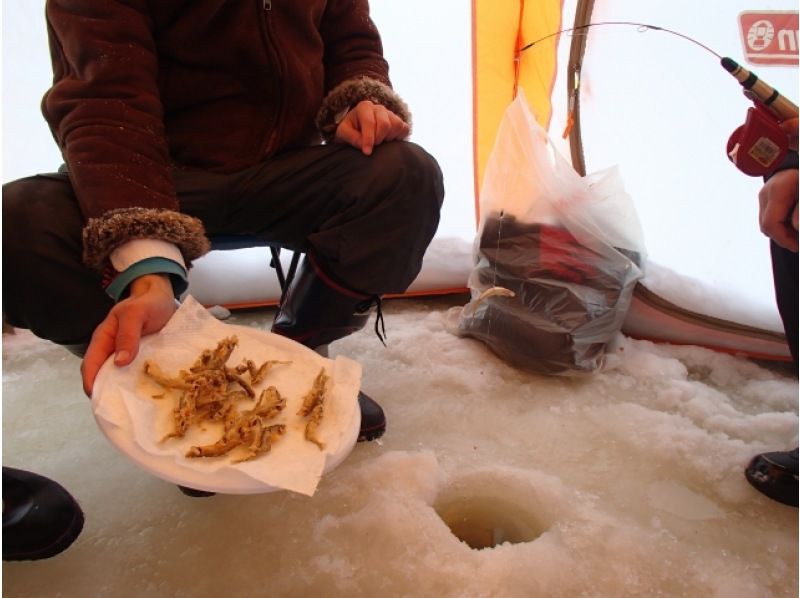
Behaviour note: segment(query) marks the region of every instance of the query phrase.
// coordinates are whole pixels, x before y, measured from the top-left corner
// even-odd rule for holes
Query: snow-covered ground
[[[389,430],[381,441],[357,445],[347,460],[324,478],[313,498],[287,493],[190,499],[169,484],[141,470],[110,445],[98,429],[80,388],[77,358],[23,331],[3,337],[3,464],[34,470],[59,480],[76,495],[86,512],[85,530],[70,550],[45,562],[3,564],[4,597],[141,596],[512,596],[796,596],[798,592],[797,511],[766,499],[749,487],[741,471],[754,453],[797,446],[797,379],[783,370],[694,347],[672,347],[618,337],[604,371],[586,379],[547,377],[514,370],[476,341],[450,335],[443,322],[447,308],[467,302],[463,295],[440,299],[386,301],[387,349],[375,337],[370,327],[331,346],[332,352],[353,357],[364,366],[363,388],[381,402],[389,417]],[[268,329],[273,311],[236,312],[228,322]]]

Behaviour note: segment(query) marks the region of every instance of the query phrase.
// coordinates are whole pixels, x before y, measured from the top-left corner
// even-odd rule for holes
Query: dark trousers
[[[208,235],[255,234],[283,247],[311,253],[319,267],[341,286],[369,295],[404,292],[421,269],[423,255],[437,229],[444,192],[442,174],[434,158],[411,142],[382,143],[369,157],[349,146],[337,144],[292,150],[238,173],[228,175],[195,170],[175,170],[173,175],[181,211],[201,219]],[[23,179],[3,185],[3,307],[8,323],[60,344],[77,344],[86,341],[114,304],[101,287],[100,275],[82,265],[82,229],[85,222],[67,174],[54,172]]]
[[[782,319],[785,332],[796,369],[798,364],[798,254],[783,248],[771,241],[771,250],[774,285],[778,309]]]

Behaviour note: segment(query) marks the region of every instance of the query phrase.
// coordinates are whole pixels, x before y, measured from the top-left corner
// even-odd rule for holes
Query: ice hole
[[[495,484],[489,489],[486,484],[481,484],[482,488],[453,487],[439,495],[434,504],[434,509],[456,537],[475,550],[490,548],[506,543],[514,544],[534,541],[552,526],[550,518],[537,511],[538,500],[533,492],[521,493],[516,488],[504,488]]]

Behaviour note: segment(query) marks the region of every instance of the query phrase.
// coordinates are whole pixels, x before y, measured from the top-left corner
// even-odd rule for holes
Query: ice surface
[[[358,445],[348,459],[327,477],[312,498],[289,493],[189,499],[172,486],[139,469],[109,445],[96,426],[79,383],[77,358],[24,332],[3,338],[3,464],[34,470],[58,479],[78,497],[87,515],[84,532],[70,550],[45,562],[3,564],[4,597],[94,596],[468,596],[796,596],[798,592],[797,511],[764,498],[747,484],[741,472],[752,454],[797,446],[797,380],[783,370],[692,347],[661,346],[619,337],[605,371],[585,380],[543,377],[518,371],[501,362],[477,341],[449,335],[442,322],[447,308],[467,301],[462,297],[386,301],[387,349],[375,337],[370,327],[331,346],[332,353],[352,357],[364,364],[364,389],[383,404],[390,422],[382,441]],[[235,312],[227,322],[267,329],[272,311]],[[456,538],[448,523],[472,544],[506,542],[479,550]]]

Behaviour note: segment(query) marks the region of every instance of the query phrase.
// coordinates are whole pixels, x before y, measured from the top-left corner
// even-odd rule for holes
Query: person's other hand
[[[132,362],[138,353],[140,337],[160,331],[175,312],[176,308],[172,286],[167,275],[154,274],[140,277],[131,283],[129,297],[117,303],[95,330],[81,365],[81,372],[84,391],[90,398],[96,377],[101,367],[111,354],[115,354],[114,363],[118,366],[123,366]]]
[[[335,138],[337,142],[348,144],[360,150],[366,155],[370,155],[375,147],[386,141],[398,140],[406,138],[410,131],[409,125],[395,114],[382,105],[374,103],[368,100],[363,100],[351,109],[337,127]]]
[[[759,224],[762,232],[782,247],[794,252],[798,252],[798,170],[794,168],[777,172],[764,185],[759,192]]]

